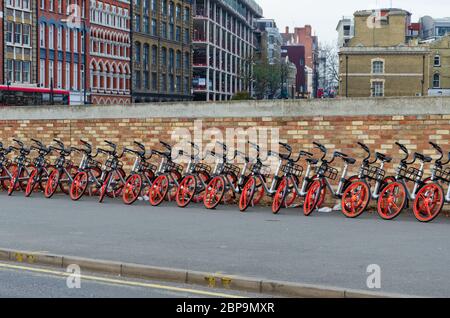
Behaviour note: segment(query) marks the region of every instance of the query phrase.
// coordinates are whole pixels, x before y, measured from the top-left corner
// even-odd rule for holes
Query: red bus
[[[16,86],[0,85],[0,105],[5,106],[23,106],[46,105],[70,105],[70,91],[66,90],[34,87],[22,87]]]

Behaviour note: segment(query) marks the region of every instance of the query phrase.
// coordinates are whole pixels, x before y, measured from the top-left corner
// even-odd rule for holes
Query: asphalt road
[[[69,288],[67,282],[68,278],[65,272],[49,268],[0,262],[0,298],[193,298],[206,297],[210,298],[261,297],[261,295],[257,295],[246,293],[227,290],[202,288],[189,285],[152,281],[144,281],[133,279],[127,279],[114,276],[108,276],[89,273],[82,273],[79,284],[77,289],[69,277]]]
[[[47,201],[39,193],[28,199],[19,194],[9,197],[0,192],[0,247],[69,255],[194,270],[242,275],[263,278],[367,290],[367,267],[372,263],[381,267],[381,291],[425,296],[450,297],[450,220],[442,215],[434,223],[422,224],[409,215],[404,215],[391,222],[383,221],[374,214],[366,214],[357,219],[347,219],[338,212],[328,213],[317,213],[310,217],[302,216],[299,209],[283,210],[280,215],[275,216],[266,208],[251,209],[246,213],[239,213],[236,207],[220,207],[214,211],[207,211],[201,206],[193,206],[186,209],[179,209],[171,202],[155,209],[142,201],[130,207],[109,199],[102,205],[97,203],[93,197],[74,202],[61,195]]]

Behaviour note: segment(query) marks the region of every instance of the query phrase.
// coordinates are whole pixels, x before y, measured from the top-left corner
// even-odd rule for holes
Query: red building
[[[318,58],[318,37],[312,34],[312,27],[309,25],[305,25],[305,27],[295,27],[293,33],[290,33],[289,28],[290,27],[286,27],[285,32],[281,34],[285,45],[300,45],[304,46],[305,54],[305,65],[312,70],[313,74],[313,83],[308,83],[312,88],[312,93],[317,92],[318,84],[318,76],[317,72],[319,59]]]
[[[38,85],[41,87],[59,89],[70,90],[70,96],[71,104],[84,104],[89,102],[89,91],[84,89],[90,87],[90,80],[88,64],[89,60],[89,52],[88,48],[89,38],[89,15],[88,0],[37,0],[38,16],[38,26],[37,39],[39,56],[37,68],[37,73]]]
[[[97,104],[127,104],[131,103],[131,65],[130,12],[130,2],[127,0],[102,0],[102,1],[90,0],[90,54],[89,59],[91,99],[92,103]]]
[[[281,54],[282,58],[288,57],[289,61],[295,65],[297,69],[296,82],[296,97],[305,96],[307,93],[307,87],[305,69],[305,47],[301,45],[284,45],[281,49]]]

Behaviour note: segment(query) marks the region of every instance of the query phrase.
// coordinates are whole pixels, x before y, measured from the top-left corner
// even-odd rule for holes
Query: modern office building
[[[132,89],[133,102],[192,100],[191,85],[191,75],[192,71],[191,52],[192,14],[191,0],[158,1],[154,0],[134,0],[132,15],[132,39],[133,43],[132,52],[132,72],[133,76]]]
[[[37,11],[35,7],[38,1],[26,0],[5,0],[3,3],[4,7],[3,28],[4,37],[3,48],[3,58],[4,64],[2,70],[4,70],[3,81],[9,85],[20,86],[25,86],[36,85],[36,15]]]
[[[131,103],[131,55],[130,2],[127,0],[90,0],[90,41],[89,68],[90,76],[91,102],[95,104],[127,104]]]
[[[76,3],[72,3],[67,0],[38,0],[38,21],[39,29],[37,33],[38,51],[38,65],[37,70],[38,86],[45,88],[62,89],[70,91],[70,98],[71,104],[88,104],[90,96],[89,91],[84,89],[90,87],[88,62],[89,60],[89,52],[87,49],[89,41],[89,3],[85,0],[80,0]]]
[[[259,61],[264,61],[270,64],[277,64],[281,63],[281,53],[282,39],[278,28],[277,27],[276,22],[272,19],[258,19],[256,22],[256,30],[255,34],[256,38],[256,48],[255,52]]]
[[[194,99],[207,101],[214,100],[230,100],[236,92],[245,91],[252,92],[252,83],[251,76],[255,45],[255,20],[262,17],[262,9],[254,0],[195,0],[195,8],[193,20],[193,83]]]
[[[419,23],[421,24],[420,37],[423,40],[437,39],[446,35],[450,33],[450,17],[436,19],[429,16],[425,16],[420,19]]]

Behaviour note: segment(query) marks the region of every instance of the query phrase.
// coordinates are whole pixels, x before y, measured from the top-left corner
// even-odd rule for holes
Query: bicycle
[[[105,140],[104,142],[111,148],[111,150],[107,150],[100,148],[97,150],[107,155],[108,157],[105,163],[101,178],[103,182],[101,187],[99,197],[99,202],[102,203],[106,195],[111,198],[116,198],[122,194],[123,187],[126,182],[126,174],[123,168],[123,163],[120,159],[124,156],[124,152],[119,156],[117,152],[117,145],[109,141]]]
[[[179,185],[179,181],[181,180],[183,167],[172,161],[176,159],[172,157],[172,146],[160,140],[160,144],[167,150],[164,152],[162,151],[152,150],[153,153],[161,157],[161,162],[157,172],[157,176],[149,190],[148,196],[151,206],[158,206],[167,198],[170,202],[175,199],[177,189]]]
[[[222,147],[222,153],[216,153],[214,150],[207,153],[217,159],[213,170],[212,177],[206,188],[203,199],[204,205],[207,209],[215,209],[222,201],[227,202],[234,199],[236,194],[241,194],[243,185],[246,183],[248,177],[246,173],[251,160],[243,153],[237,150],[234,151],[234,157],[228,160],[228,149],[225,144],[218,142],[216,143]],[[234,161],[237,157],[241,157],[245,162],[242,170],[237,166],[230,163],[230,161]],[[261,198],[260,194],[254,201],[262,199]],[[224,197],[230,193],[231,197]]]
[[[3,189],[6,190],[9,188],[10,182],[12,178],[12,174],[9,169],[13,170],[12,168],[16,169],[16,166],[7,158],[8,154],[12,152],[13,149],[11,147],[5,148],[4,147],[2,142],[0,142],[0,184]]]
[[[450,185],[450,168],[446,168],[444,167],[450,163],[450,152],[448,155],[448,160],[445,162],[442,161],[444,155],[441,147],[430,141],[431,146],[441,155],[435,162],[429,182],[419,190],[413,204],[413,211],[415,216],[418,221],[426,223],[434,220],[439,215],[442,210],[444,203],[450,203],[450,187],[448,187],[447,193],[444,197],[444,192],[443,187],[440,183]]]
[[[317,164],[318,160],[313,158],[313,154],[305,151],[300,151],[297,159],[287,159],[287,163],[281,167],[283,175],[275,193],[272,205],[272,213],[277,215],[283,206],[286,208],[292,205],[295,199],[298,197],[304,198],[306,195],[310,185],[314,179],[310,176],[313,165]],[[303,167],[296,164],[302,157],[309,157],[305,159],[307,164],[306,171],[301,186],[299,187],[300,182],[299,181],[303,172]]]
[[[100,154],[99,148],[94,156],[92,153],[92,145],[86,141],[80,140],[84,147],[84,149],[77,148],[75,147],[71,147],[72,152],[77,152],[82,154],[82,158],[78,167],[78,171],[73,178],[70,188],[69,195],[73,201],[78,201],[85,193],[89,186],[90,195],[95,195],[102,186],[104,177],[104,172],[101,163],[94,159]]]
[[[134,203],[145,191],[146,188],[151,186],[154,179],[157,168],[156,166],[147,162],[152,158],[152,153],[148,156],[146,156],[146,151],[144,145],[134,140],[134,144],[138,146],[139,150],[136,150],[128,148],[124,148],[124,153],[129,153],[135,155],[135,159],[130,173],[127,179],[123,188],[122,199],[125,204],[130,205]]]
[[[323,154],[319,161],[320,161],[320,165],[316,169],[317,176],[310,186],[305,197],[305,201],[303,207],[304,216],[310,216],[313,211],[318,207],[318,203],[322,200],[322,202],[325,198],[324,188],[328,189],[334,198],[342,198],[343,192],[353,179],[354,177],[347,179],[348,167],[356,162],[356,160],[341,152],[334,151],[331,161],[325,159],[328,152],[327,148],[323,145],[313,141],[314,146],[320,150]],[[344,162],[344,165],[338,185],[336,189],[333,188],[329,180],[336,180],[338,174],[338,170],[330,165],[334,162],[337,157]]]
[[[257,151],[256,161],[251,168],[251,173],[244,186],[239,201],[239,208],[241,212],[245,212],[252,203],[255,192],[258,188],[257,182],[259,181],[262,192],[272,197],[276,192],[279,185],[280,179],[279,173],[284,160],[289,160],[292,153],[292,148],[287,144],[279,142],[279,145],[283,147],[288,153],[286,154],[278,153],[270,150],[267,154],[268,157],[274,157],[278,159],[278,163],[272,178],[271,186],[267,185],[267,180],[270,176],[270,168],[262,163],[260,156],[260,147],[254,143],[248,142],[249,145]]]
[[[35,139],[31,139],[35,144],[30,147],[30,150],[35,150],[38,152],[38,156],[33,160],[33,167],[29,177],[25,191],[25,196],[30,197],[33,192],[39,187],[43,190],[45,190],[47,181],[49,176],[49,171],[51,168],[50,162],[46,158],[51,152],[51,148],[46,147],[43,143]]]
[[[54,168],[50,174],[48,178],[44,193],[45,198],[51,198],[55,194],[58,187],[64,194],[68,195],[70,191],[70,187],[73,181],[73,177],[77,173],[77,169],[73,162],[67,159],[72,153],[72,148],[66,148],[63,142],[57,139],[52,139],[57,145],[57,147],[50,145],[50,150],[59,152],[59,157],[55,160],[54,164]]]
[[[12,140],[17,143],[19,148],[10,145],[10,148],[19,152],[18,156],[14,158],[15,168],[11,174],[11,180],[8,189],[8,195],[11,196],[14,191],[20,190],[24,190],[26,187],[26,182],[28,181],[30,174],[27,168],[31,166],[31,161],[26,157],[30,154],[31,150],[24,145],[24,143],[16,139]]]
[[[393,220],[404,210],[409,200],[410,201],[415,200],[417,193],[426,184],[422,180],[424,172],[424,164],[432,162],[432,158],[416,152],[415,151],[413,161],[408,162],[409,152],[406,147],[398,142],[395,144],[405,153],[405,157],[401,161],[396,170],[395,181],[390,183],[382,190],[378,199],[377,211],[381,218],[388,220]],[[407,186],[407,182],[413,182],[414,186],[412,191],[409,190]],[[420,165],[419,169],[409,166],[414,164],[418,160],[420,161]]]
[[[211,167],[200,162],[205,159],[199,157],[199,147],[190,141],[191,151],[189,154],[180,149],[179,155],[185,156],[189,158],[184,175],[177,189],[176,198],[177,205],[182,208],[187,207],[192,200],[196,203],[201,202],[203,196],[202,194],[205,190],[210,179]]]
[[[347,187],[342,196],[341,205],[343,214],[349,218],[355,218],[361,215],[367,208],[371,199],[377,200],[379,197],[381,192],[388,183],[396,180],[391,176],[385,177],[386,173],[384,169],[384,165],[391,162],[392,158],[384,154],[377,152],[375,154],[375,159],[371,161],[372,154],[370,148],[366,145],[358,141],[358,145],[368,154],[363,160],[357,178]],[[376,162],[380,162],[379,166]],[[370,191],[372,187],[374,191]],[[371,184],[376,183],[372,186]]]

